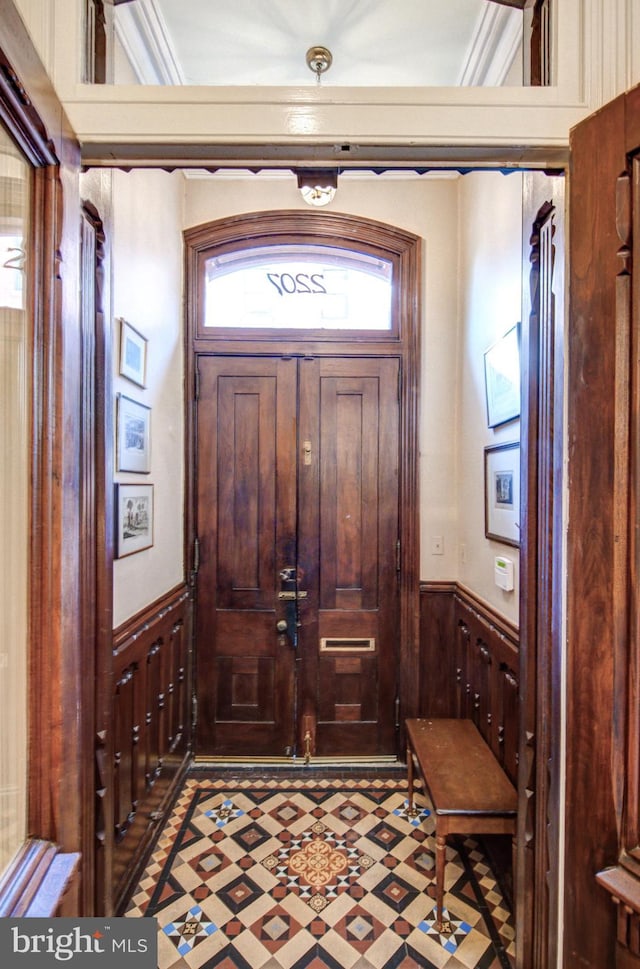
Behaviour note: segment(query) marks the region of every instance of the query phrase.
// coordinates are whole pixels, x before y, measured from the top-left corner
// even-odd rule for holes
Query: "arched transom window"
[[[393,262],[376,254],[327,244],[305,243],[282,243],[215,253],[206,259],[204,267],[204,328],[226,328],[315,330],[390,331],[392,323]]]

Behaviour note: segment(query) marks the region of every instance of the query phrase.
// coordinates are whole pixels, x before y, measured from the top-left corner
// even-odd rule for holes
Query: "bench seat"
[[[510,834],[515,839],[517,820],[517,792],[473,722],[465,719],[425,719],[407,719],[408,809],[413,812],[414,760],[431,800],[435,823],[436,853],[436,924],[439,931],[446,931],[443,915],[444,877],[446,853],[446,839],[448,835]]]

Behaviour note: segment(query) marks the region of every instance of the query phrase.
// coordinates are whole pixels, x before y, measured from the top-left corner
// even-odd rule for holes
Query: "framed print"
[[[117,467],[119,471],[127,471],[143,473],[150,473],[150,432],[151,410],[148,406],[142,404],[120,393],[118,397],[117,420]]]
[[[146,387],[147,347],[147,339],[129,323],[121,318],[120,323],[120,361],[119,372],[123,376],[142,387]]]
[[[488,446],[484,450],[485,520],[485,537],[507,544],[518,547],[520,543],[519,527],[520,507],[520,447],[519,442]]]
[[[122,558],[129,555],[153,547],[153,484],[125,484],[121,483],[116,485],[117,558]]]
[[[520,364],[519,341],[519,325],[516,325],[484,353],[485,384],[488,427],[495,427],[517,418],[520,414]]]

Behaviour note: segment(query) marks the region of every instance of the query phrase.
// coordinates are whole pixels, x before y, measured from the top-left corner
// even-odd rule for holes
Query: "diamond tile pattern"
[[[446,875],[446,920],[440,932],[435,923],[433,823],[427,798],[417,795],[418,816],[407,814],[406,781],[401,775],[367,780],[331,778],[321,773],[299,779],[253,777],[221,772],[217,780],[194,776],[188,780],[125,913],[128,917],[156,916],[159,923],[159,969],[387,969],[511,969],[515,961],[513,921],[502,892],[478,843],[469,838],[448,847]]]

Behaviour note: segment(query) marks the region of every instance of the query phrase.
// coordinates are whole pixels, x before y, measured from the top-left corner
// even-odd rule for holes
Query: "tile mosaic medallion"
[[[127,917],[156,916],[159,926],[159,969],[446,969],[512,969],[514,962],[513,921],[498,884],[476,841],[455,842],[448,850],[445,903],[447,907],[445,931],[439,932],[435,924],[433,823],[426,797],[416,796],[420,814],[407,816],[405,777],[362,780],[307,775],[301,770],[301,780],[289,777],[266,779],[228,774],[214,781],[196,775],[188,780],[130,902]]]

